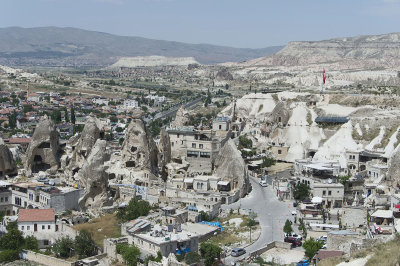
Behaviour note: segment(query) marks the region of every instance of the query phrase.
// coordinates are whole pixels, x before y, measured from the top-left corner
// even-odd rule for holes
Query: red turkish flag
[[[324,68],[323,73],[323,84],[325,84],[326,79],[325,70]]]

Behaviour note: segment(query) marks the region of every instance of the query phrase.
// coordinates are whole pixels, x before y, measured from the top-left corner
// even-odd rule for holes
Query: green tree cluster
[[[80,258],[90,257],[96,255],[96,246],[94,241],[90,233],[85,229],[79,231],[78,235],[73,239],[68,236],[60,238],[55,242],[52,248],[53,251],[57,257],[66,258],[73,256],[72,250],[75,250],[76,254],[78,254]]]
[[[220,247],[211,243],[203,242],[200,246],[200,253],[202,257],[204,260],[204,265],[207,266],[212,266],[216,264],[220,257],[222,250]]]
[[[283,228],[283,232],[287,234],[292,233],[293,231],[293,229],[291,225],[291,222],[287,219]]]
[[[298,183],[295,187],[293,193],[294,198],[297,200],[302,201],[307,198],[309,197],[310,193],[310,187],[306,184],[302,183]]]
[[[239,136],[239,149],[248,148],[246,149],[251,149],[253,145],[252,140],[248,138],[247,139],[247,135],[241,135],[243,136]]]
[[[135,219],[141,216],[145,216],[148,215],[148,214],[151,209],[149,202],[143,200],[139,200],[135,198],[132,198],[129,203],[127,207],[118,210],[117,214],[117,218],[123,221],[127,221]]]
[[[308,258],[310,262],[312,259],[319,250],[323,247],[324,243],[323,241],[317,240],[311,237],[309,240],[304,241],[303,246],[303,247],[305,250],[305,254]]]
[[[3,235],[0,239],[0,262],[9,262],[15,260],[19,258],[19,254],[22,249],[25,249],[37,251],[38,249],[38,243],[36,238],[32,236],[27,236],[29,237],[24,238],[22,233],[18,229],[17,222],[12,222],[6,225],[6,230],[7,228],[7,233]]]

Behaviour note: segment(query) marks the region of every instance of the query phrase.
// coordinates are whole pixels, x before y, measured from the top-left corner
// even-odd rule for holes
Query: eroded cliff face
[[[160,173],[163,180],[166,180],[168,175],[167,165],[171,160],[171,145],[170,141],[169,136],[165,129],[162,129],[160,133],[160,137],[158,158]]]
[[[13,155],[9,148],[4,143],[2,139],[0,137],[0,177],[6,175],[14,175],[17,173],[17,169],[15,161],[13,157]]]
[[[59,167],[60,162],[59,153],[59,135],[54,124],[52,120],[46,116],[44,116],[37,125],[34,132],[33,136],[27,150],[26,155],[25,168],[28,175],[41,171],[56,171]]]
[[[174,121],[171,122],[171,128],[175,128],[185,126],[187,126],[189,122],[189,113],[182,105],[178,110],[175,117]]]
[[[104,132],[100,122],[96,117],[90,117],[87,121],[82,132],[78,135],[71,138],[69,144],[73,149],[72,155],[67,165],[67,169],[73,173],[75,173],[81,169],[83,165],[86,161],[91,152],[93,147],[97,140],[104,137]]]
[[[133,117],[126,131],[126,136],[122,146],[121,157],[123,166],[129,169],[136,170],[149,170],[153,175],[158,175],[158,151],[157,147],[140,114]]]
[[[283,49],[274,55],[248,61],[243,64],[250,65],[263,65],[286,66],[305,65],[338,62],[343,62],[351,68],[353,64],[358,66],[362,62],[364,68],[375,67],[379,65],[386,66],[397,66],[400,64],[399,60],[400,56],[400,33],[391,33],[391,34],[360,36],[344,38],[337,38],[328,40],[318,41],[291,42]]]
[[[247,167],[242,157],[240,152],[237,148],[232,139],[229,139],[222,148],[218,154],[215,161],[215,175],[221,178],[222,180],[231,181],[232,185],[233,185],[232,189],[239,189],[242,196],[248,192],[249,186],[249,181],[248,176]]]
[[[108,174],[106,173],[106,169],[105,162],[109,159],[109,155],[106,149],[106,141],[104,140],[98,139],[94,145],[87,159],[78,173],[78,181],[79,185],[85,189],[84,194],[79,200],[80,209],[84,211],[89,209],[98,210],[102,207],[111,203],[108,191]]]

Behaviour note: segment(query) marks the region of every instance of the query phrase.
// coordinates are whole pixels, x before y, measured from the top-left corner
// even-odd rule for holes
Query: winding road
[[[223,209],[236,209],[238,208],[250,210],[257,214],[256,220],[259,221],[261,228],[261,233],[259,238],[252,244],[246,247],[245,248],[247,253],[239,257],[233,257],[229,256],[225,258],[225,264],[230,266],[232,262],[238,261],[250,255],[248,254],[265,246],[272,241],[283,241],[283,229],[286,219],[293,220],[291,213],[294,209],[292,202],[286,201],[279,201],[270,186],[266,187],[259,186],[257,179],[250,177],[252,188],[251,193],[247,196],[232,204],[222,206]]]

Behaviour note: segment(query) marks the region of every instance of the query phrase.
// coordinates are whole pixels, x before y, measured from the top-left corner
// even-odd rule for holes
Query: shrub
[[[0,262],[2,263],[14,261],[19,259],[19,251],[17,250],[2,250],[4,251],[0,252]]]

